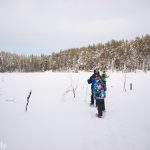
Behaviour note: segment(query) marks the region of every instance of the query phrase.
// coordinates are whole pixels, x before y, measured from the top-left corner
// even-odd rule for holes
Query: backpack
[[[100,80],[96,80],[96,78],[93,85],[93,92],[96,100],[104,99],[106,96],[106,92],[103,85],[102,84]]]
[[[101,99],[101,87],[102,89],[100,82],[100,81],[95,79],[95,81],[93,85],[93,89],[94,95],[96,100]]]

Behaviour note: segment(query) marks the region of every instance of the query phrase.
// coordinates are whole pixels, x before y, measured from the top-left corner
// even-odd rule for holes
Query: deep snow
[[[83,72],[77,73],[59,73],[47,72],[43,73],[1,73],[0,77],[0,150],[3,149],[2,144],[6,144],[6,150],[101,150],[150,150],[150,121],[149,117],[150,111],[150,96],[149,92],[150,80],[150,73],[144,73],[140,72],[136,73],[127,73],[126,92],[123,91],[123,83],[124,79],[122,73],[117,73],[109,72],[109,78],[107,82],[107,97],[105,101],[106,107],[106,111],[102,119],[97,118],[95,114],[97,111],[95,107],[89,107],[90,99],[90,85],[87,84],[87,80],[92,73]],[[25,107],[30,88],[32,91],[27,114],[25,111]],[[71,87],[71,83],[73,88],[77,87],[76,90],[76,97],[73,99],[73,93],[70,91]],[[133,90],[128,89],[131,82],[133,85]]]

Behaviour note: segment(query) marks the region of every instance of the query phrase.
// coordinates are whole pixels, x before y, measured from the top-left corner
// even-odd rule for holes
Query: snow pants
[[[94,94],[92,90],[91,91],[91,105],[94,105]]]
[[[100,99],[100,100],[96,100],[96,107],[98,107],[98,105],[99,101],[101,101],[102,109],[102,111],[105,111],[105,103],[104,99]]]
[[[96,99],[96,104],[98,111],[98,113],[101,117],[103,115],[103,111],[105,111],[105,104],[104,99],[99,99],[97,101]]]

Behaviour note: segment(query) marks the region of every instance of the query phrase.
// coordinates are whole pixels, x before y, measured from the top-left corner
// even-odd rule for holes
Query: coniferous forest
[[[29,56],[25,55],[20,55],[12,53],[1,51],[0,54],[0,72],[37,72],[50,70],[55,71],[75,71],[82,70],[86,71],[91,70],[95,68],[99,68],[101,70],[106,70],[121,71],[125,70],[129,72],[139,70],[147,71],[150,70],[150,35],[146,35],[141,37],[137,37],[133,40],[127,41],[129,40],[112,40],[106,43],[101,43],[90,45],[87,47],[75,48],[69,49],[48,55],[41,54],[41,56],[35,56],[34,54]]]

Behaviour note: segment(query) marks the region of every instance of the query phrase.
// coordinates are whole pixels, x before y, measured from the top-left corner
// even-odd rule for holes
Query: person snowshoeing
[[[97,77],[95,76],[99,76],[101,78],[100,74],[98,69],[95,69],[93,74],[91,75],[93,76],[89,76],[91,77],[87,80],[88,84],[91,84],[91,101],[90,105],[93,106],[94,106],[94,99],[93,86],[94,86],[92,81]]]
[[[101,76],[96,75],[96,77],[92,79],[93,89],[93,94],[96,101],[96,105],[98,110],[97,117],[101,118],[103,114],[103,111],[105,111],[105,105],[104,100],[106,96],[106,87],[104,85],[103,80],[99,77]]]
[[[106,72],[105,70],[104,70],[101,76],[105,85],[106,85],[106,81],[109,77]]]

